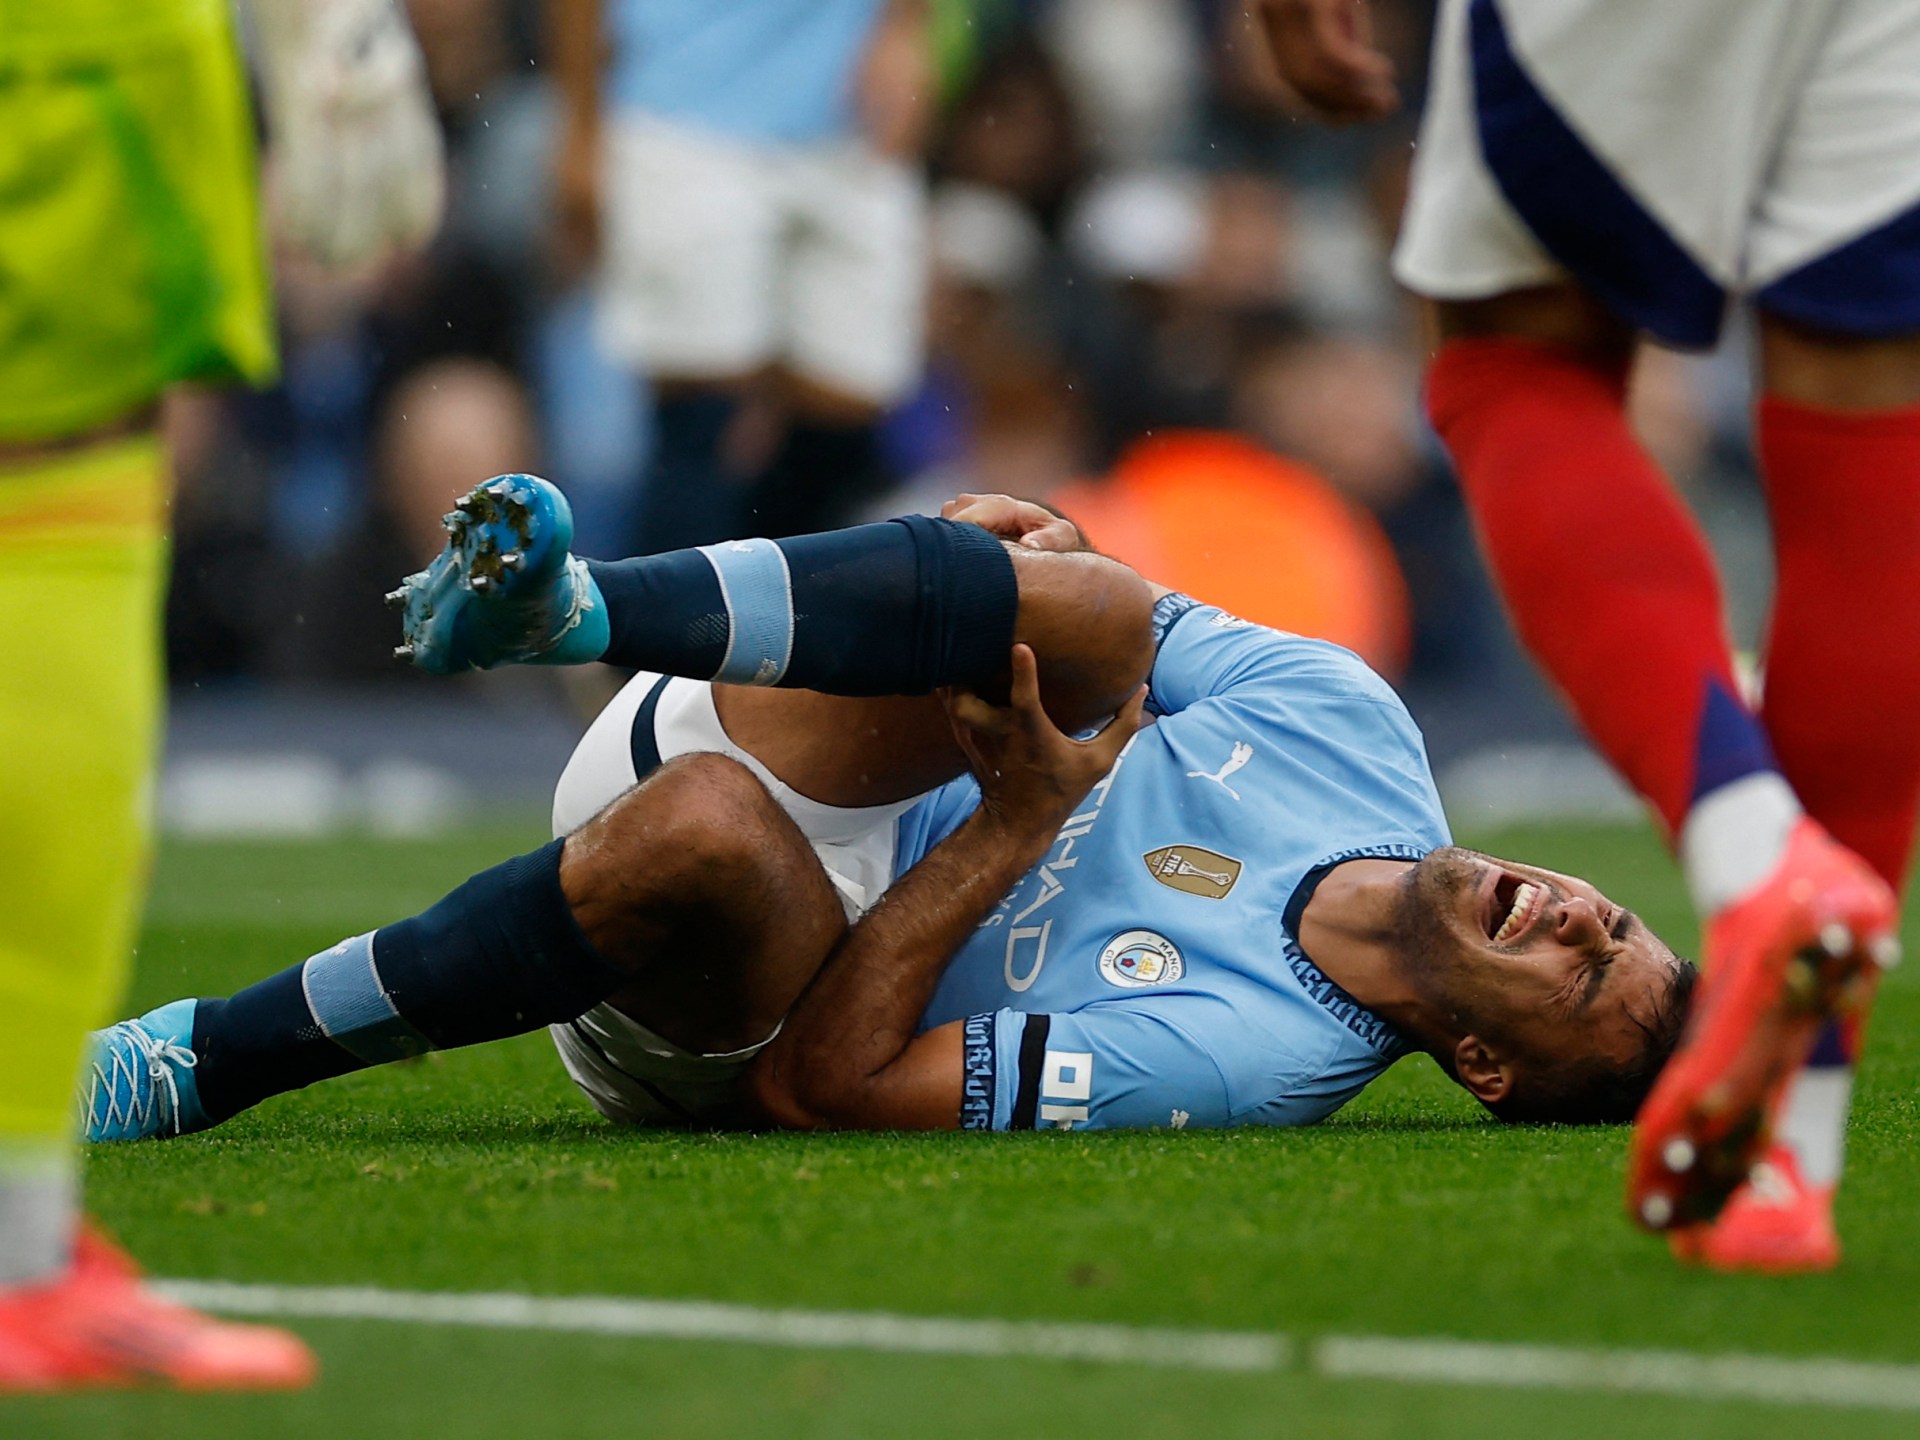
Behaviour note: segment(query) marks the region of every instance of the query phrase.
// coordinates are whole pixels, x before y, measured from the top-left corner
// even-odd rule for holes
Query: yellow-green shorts
[[[265,381],[276,368],[269,285],[259,216],[257,160],[244,75],[224,0],[0,0],[0,441],[36,441],[83,434],[139,410],[173,381],[189,379]]]

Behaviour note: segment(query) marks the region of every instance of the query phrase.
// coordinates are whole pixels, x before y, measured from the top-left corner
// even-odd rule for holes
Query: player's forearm
[[[1006,817],[982,808],[908,873],[848,932],[758,1062],[755,1093],[772,1118],[792,1127],[886,1128],[957,1123],[959,1095],[953,1086],[953,1115],[928,1115],[922,1073],[898,1065],[949,962],[987,913],[1046,851],[1058,825]]]

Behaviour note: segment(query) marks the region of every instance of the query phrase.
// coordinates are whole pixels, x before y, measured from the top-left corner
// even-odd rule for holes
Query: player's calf
[[[183,999],[93,1035],[84,1105],[89,1140],[167,1138],[214,1126],[271,1096],[380,1063],[517,1035],[574,1019],[612,997],[633,1005],[656,1032],[698,1051],[723,1051],[766,1039],[844,928],[843,911],[807,842],[748,770],[721,755],[697,754],[670,761],[569,837],[478,874],[420,915],[347,939],[226,999]]]
[[[840,695],[920,694],[948,684],[977,684],[1002,672],[1013,637],[1019,590],[1006,546],[978,526],[919,516],[779,541],[748,539],[611,563],[581,561],[569,554],[572,515],[560,491],[537,477],[511,474],[487,482],[463,498],[447,518],[449,547],[388,598],[404,611],[401,657],[438,674],[515,663],[583,663],[595,658],[637,669],[737,684],[812,689]]]
[[[186,999],[96,1033],[91,1039],[86,1114],[89,1140],[164,1138],[216,1125],[270,1096],[379,1063],[517,1034],[578,1015],[626,982],[628,975],[602,957],[581,934],[559,884],[561,841],[478,874],[421,915],[347,939],[226,999]]]

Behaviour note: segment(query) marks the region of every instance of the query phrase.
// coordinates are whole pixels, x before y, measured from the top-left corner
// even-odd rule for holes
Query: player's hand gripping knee
[[[1142,725],[1146,686],[1141,686],[1102,731],[1082,742],[1058,730],[1041,704],[1036,656],[1028,645],[1015,644],[1011,658],[1011,698],[1007,707],[994,706],[972,691],[950,690],[944,696],[953,731],[982,790],[981,811],[1021,832],[1056,829],[1113,766],[1123,748]]]
[[[1073,522],[1039,504],[1005,495],[962,493],[942,506],[941,515],[945,519],[978,525],[997,537],[1027,549],[1064,553],[1091,550],[1084,535]]]

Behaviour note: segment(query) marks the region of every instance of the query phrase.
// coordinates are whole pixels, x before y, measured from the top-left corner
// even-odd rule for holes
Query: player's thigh
[[[0,922],[0,1043],[14,1065],[15,1079],[0,1102],[0,1135],[60,1137],[70,1122],[70,1089],[84,1037],[116,1000],[132,944],[147,862],[149,785],[162,696],[158,627],[164,568],[164,468],[157,443],[148,437],[32,465],[0,467],[0,607],[10,624],[8,665],[0,670],[0,816],[0,871],[6,875],[6,907]]]
[[[689,755],[722,755],[745,769],[801,831],[849,912],[863,911],[892,881],[895,823],[916,798],[955,772],[945,750],[952,746],[936,701],[930,697],[859,704],[801,691],[752,690],[642,672],[602,710],[578,744],[555,791],[554,834],[573,834],[662,765]],[[875,784],[840,796],[798,789],[782,780],[757,752],[780,753],[750,730],[738,736],[729,729],[716,702],[729,695],[785,697],[755,713],[768,717],[778,738],[807,737],[823,751],[861,756],[869,777],[887,777],[885,794]],[[925,731],[919,711],[942,719],[943,750],[938,768],[903,763],[900,748]]]
[[[810,386],[880,409],[903,398],[917,381],[923,359],[927,250],[924,186],[916,170],[851,141],[796,150],[786,190],[794,227],[783,276],[783,359],[790,369]]]
[[[149,435],[27,465],[0,467],[0,594],[10,626],[8,665],[0,669],[0,716],[4,716],[6,763],[0,770],[9,889],[5,932],[48,958],[50,980],[68,972],[102,931],[126,924],[146,855],[148,784],[158,730],[162,664],[158,630],[164,581],[165,464],[157,441]]]
[[[607,349],[616,359],[659,377],[677,380],[725,380],[753,372],[774,357],[777,333],[777,273],[781,233],[776,201],[760,154],[731,140],[630,112],[616,116],[609,126],[604,154],[600,324]]]
[[[808,837],[747,765],[718,753],[690,753],[664,762],[567,838],[559,879],[576,921],[597,951],[634,977],[607,1002],[649,1029],[699,1053],[728,1053],[767,1040],[844,932],[848,911]]]
[[[1761,310],[1814,336],[1898,343],[1920,330],[1920,8],[1906,0],[1835,0],[1820,46],[1796,90],[1773,169],[1757,200],[1751,222],[1746,285]],[[1791,334],[1781,328],[1788,342],[1778,360],[1783,366],[1792,360]]]

